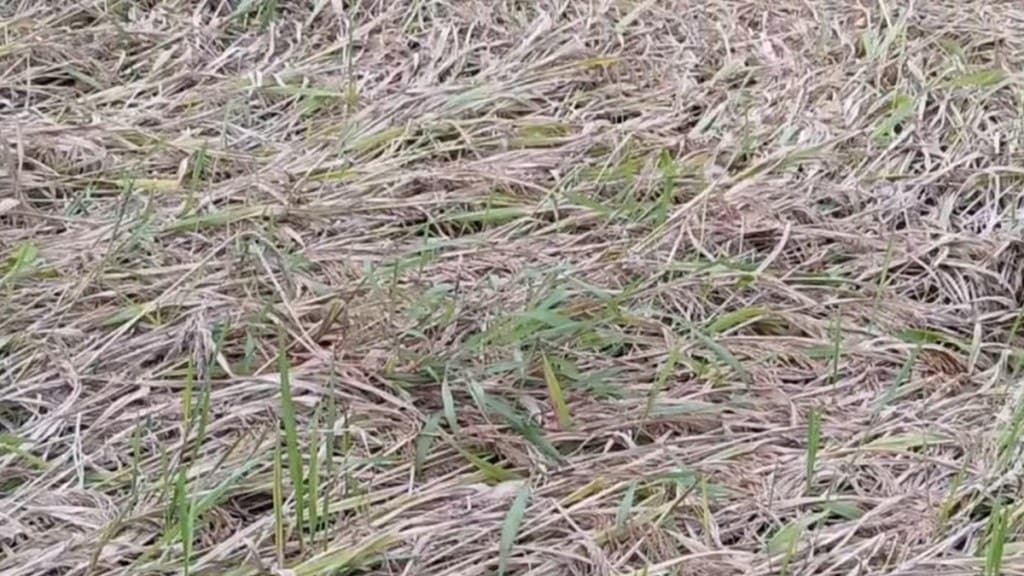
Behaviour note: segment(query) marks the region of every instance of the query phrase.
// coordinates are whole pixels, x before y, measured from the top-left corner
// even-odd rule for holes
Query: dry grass
[[[1024,10],[1015,2],[676,1],[330,1],[246,0],[45,2],[10,0],[0,7],[0,367],[0,570],[1,574],[455,575],[1024,574],[1024,507],[1021,503],[1024,337],[1021,319],[1024,212]]]

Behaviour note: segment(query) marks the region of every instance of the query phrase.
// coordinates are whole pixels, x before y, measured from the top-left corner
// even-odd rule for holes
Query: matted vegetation
[[[321,575],[1023,574],[1024,510],[1021,506],[1024,338],[1021,334],[1024,10],[1015,2],[521,1],[219,0],[46,2],[9,0],[0,7],[0,327],[0,572],[6,576],[116,574]]]

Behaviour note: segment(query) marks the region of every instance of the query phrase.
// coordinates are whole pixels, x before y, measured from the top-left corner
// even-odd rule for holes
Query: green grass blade
[[[192,459],[198,459],[202,446],[205,441],[210,419],[212,387],[209,374],[210,370],[208,367],[204,376],[204,382],[200,392],[199,404],[196,408],[198,421],[196,435],[193,446],[192,455]]]
[[[18,279],[26,276],[30,274],[34,268],[37,261],[39,252],[37,247],[33,244],[29,243],[21,246],[0,269],[4,274],[0,281],[0,285],[6,285]]]
[[[817,457],[820,444],[821,434],[821,418],[818,410],[812,410],[809,416],[807,435],[806,476],[806,488],[809,495],[813,486]]]
[[[309,518],[309,525],[313,535],[311,539],[315,540],[317,532],[320,526],[319,515],[319,504],[321,491],[320,482],[320,442],[318,425],[320,421],[318,409],[313,420],[313,425],[310,432],[309,451],[309,461],[307,494]]]
[[[619,529],[624,528],[632,513],[635,502],[637,484],[635,481],[630,483],[625,492],[617,510],[616,515],[616,520],[615,524]]]
[[[495,465],[488,462],[482,458],[466,450],[460,450],[464,457],[472,463],[484,476],[489,483],[494,484],[506,481],[520,479],[519,475],[500,466]]]
[[[447,377],[441,380],[441,392],[443,412],[449,427],[450,432],[455,433],[458,431],[459,427],[456,415],[454,399],[452,393]]]
[[[228,492],[232,487],[236,487],[260,462],[255,459],[250,459],[243,464],[229,476],[221,482],[212,490],[203,495],[192,507],[191,515],[194,521],[201,519],[203,515],[219,503],[221,503]]]
[[[721,334],[751,321],[765,316],[767,312],[762,308],[752,307],[750,308],[741,308],[720,316],[706,328],[706,333],[713,336]]]
[[[851,521],[855,521],[863,517],[864,511],[854,503],[846,502],[828,502],[823,507],[823,511],[830,517],[840,518]]]
[[[990,88],[1002,83],[1008,79],[1008,75],[1005,71],[998,69],[987,69],[963,75],[956,78],[947,83],[949,87],[958,88]]]
[[[499,543],[499,563],[498,572],[499,576],[507,575],[512,550],[528,506],[531,494],[529,487],[525,485],[518,493],[503,523]]]
[[[878,125],[874,133],[874,138],[879,145],[885,146],[891,143],[896,137],[896,129],[913,115],[916,102],[910,97],[904,94],[897,94],[892,97],[890,110],[886,117]]]
[[[176,487],[177,512],[180,538],[182,543],[183,555],[183,572],[186,576],[190,573],[190,569],[194,537],[194,531],[191,501],[188,491],[187,471],[184,466],[179,470]]]
[[[335,428],[338,418],[337,408],[333,392],[333,379],[332,385],[327,397],[326,419],[325,452],[325,461],[324,465],[325,477],[329,482],[335,477],[334,472],[334,459],[333,454],[335,443]],[[331,499],[328,491],[323,499],[320,517],[324,532],[324,538],[326,543],[327,532],[327,528],[329,524],[329,503]]]
[[[823,517],[821,513],[817,513],[800,518],[786,525],[776,532],[768,542],[767,547],[768,552],[773,555],[781,554],[792,555],[806,531],[809,527],[817,522]]]
[[[753,382],[751,375],[737,358],[726,348],[711,338],[699,332],[695,332],[697,337],[707,349],[713,353],[721,362],[733,370],[743,383],[750,386]]]
[[[186,369],[186,373],[182,398],[183,430],[182,437],[186,440],[191,433],[193,424],[193,401],[195,378],[195,365],[192,359],[189,359]]]
[[[921,346],[917,346],[913,350],[905,363],[904,363],[893,384],[876,404],[872,411],[872,416],[876,416],[893,400],[900,394],[900,390],[910,379],[914,366],[921,351]]]
[[[668,358],[665,363],[661,368],[649,392],[645,408],[644,415],[645,419],[649,417],[654,413],[657,406],[657,400],[659,395],[664,388],[669,378],[674,374],[676,366],[680,357],[680,351],[677,347],[673,347],[669,352]]]
[[[283,567],[286,542],[285,524],[284,517],[283,474],[280,443],[280,437],[275,443],[273,465],[272,494],[272,498],[274,518],[274,525],[275,547],[277,555],[278,565]]]
[[[21,447],[25,443],[22,439],[9,434],[0,434],[0,456],[9,453],[14,454],[35,468],[42,471],[48,470],[50,466],[45,460],[34,455]]]
[[[542,359],[544,377],[548,388],[550,399],[560,427],[563,430],[569,430],[574,426],[561,384],[547,356],[543,354]]]
[[[294,493],[296,520],[301,547],[305,503],[303,469],[297,429],[296,412],[292,392],[290,377],[290,367],[287,357],[287,348],[284,342],[283,329],[279,344],[278,359],[281,402],[281,417],[284,426],[288,463]]]
[[[1005,546],[1007,539],[1007,513],[1001,504],[997,502],[990,513],[988,524],[988,541],[985,552],[984,576],[1001,576],[1002,568]]]
[[[425,423],[421,432],[417,438],[416,444],[414,466],[414,476],[421,479],[424,465],[429,453],[434,444],[437,437],[440,426],[441,414],[435,413],[430,416]]]
[[[842,356],[842,344],[843,340],[841,319],[838,314],[833,318],[832,332],[833,344],[830,364],[831,366],[829,380],[829,385],[835,385],[839,378],[839,368]]]
[[[949,439],[944,436],[935,433],[921,432],[915,433],[907,433],[881,437],[863,446],[863,449],[879,451],[905,452],[929,446],[943,445],[948,443]]]

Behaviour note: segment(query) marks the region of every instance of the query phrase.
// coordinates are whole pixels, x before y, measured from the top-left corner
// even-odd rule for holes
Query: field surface
[[[0,13],[0,575],[70,575],[596,575],[1024,575],[1023,467],[1024,373],[1024,9],[1019,2],[938,1],[320,0],[75,1],[7,0]]]

